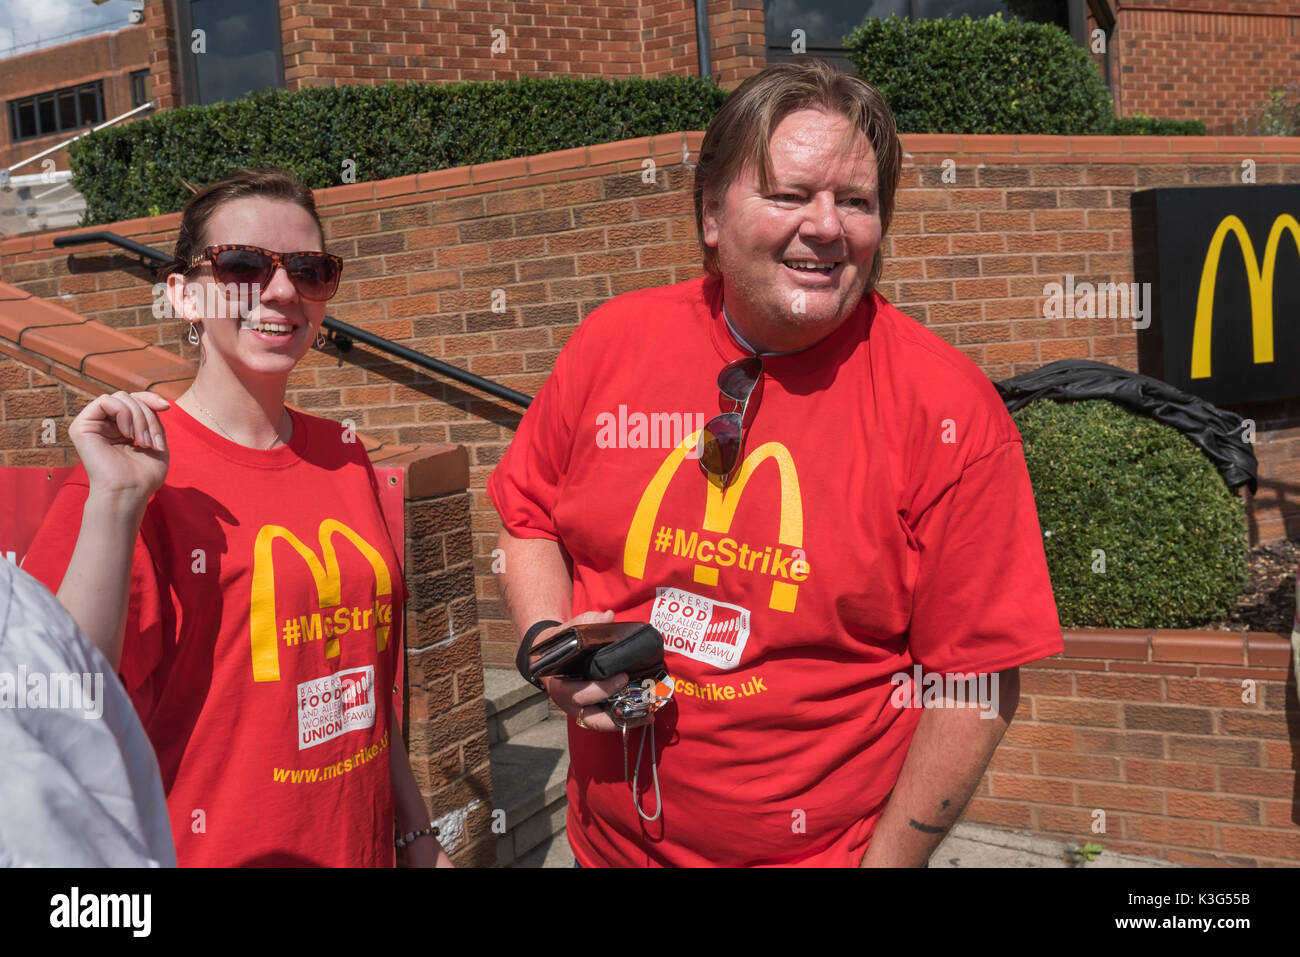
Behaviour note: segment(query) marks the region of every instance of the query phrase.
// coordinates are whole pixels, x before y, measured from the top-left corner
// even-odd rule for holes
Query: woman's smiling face
[[[187,286],[201,285],[203,295],[189,296],[185,315],[202,321],[206,359],[218,361],[239,376],[286,376],[312,345],[325,316],[325,302],[304,300],[282,266],[277,266],[264,286],[218,293],[211,263],[202,262],[186,275]],[[225,202],[213,211],[204,230],[204,246],[228,244],[250,245],[277,252],[320,251],[323,247],[319,228],[309,212],[294,202],[256,197],[243,197]]]

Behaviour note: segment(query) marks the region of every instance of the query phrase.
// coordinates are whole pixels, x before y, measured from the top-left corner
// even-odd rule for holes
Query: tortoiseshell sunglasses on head
[[[223,244],[207,246],[200,255],[190,260],[187,272],[206,261],[211,263],[216,280],[224,284],[242,284],[264,286],[269,282],[277,268],[282,266],[302,298],[311,301],[327,301],[336,293],[343,265],[342,259],[332,254],[314,251],[280,253],[249,245],[237,244]]]

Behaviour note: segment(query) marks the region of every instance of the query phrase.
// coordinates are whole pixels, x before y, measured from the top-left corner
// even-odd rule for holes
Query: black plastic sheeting
[[[1257,488],[1257,461],[1250,444],[1243,437],[1245,420],[1239,415],[1219,408],[1200,398],[1187,394],[1162,381],[1103,363],[1087,360],[1067,359],[1053,362],[1039,369],[995,384],[1009,411],[1014,412],[1034,400],[1044,398],[1060,401],[1107,399],[1179,429],[1204,451],[1217,467],[1229,488],[1234,490],[1244,484],[1254,493]]]

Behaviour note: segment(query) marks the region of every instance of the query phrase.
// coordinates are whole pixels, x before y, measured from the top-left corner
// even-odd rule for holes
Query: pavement
[[[1135,868],[1158,868],[1183,866],[1165,860],[1145,858],[1105,851],[1105,835],[1093,836],[1088,842],[1101,845],[1103,850],[1092,862],[1081,865],[1068,860],[1070,850],[1087,842],[1082,840],[1073,844],[1033,835],[1009,831],[969,822],[960,822],[934,852],[930,860],[930,868]]]
[[[1103,851],[1092,862],[1082,865],[1067,862],[1067,855],[1072,846],[1057,840],[999,829],[975,823],[960,822],[931,855],[931,868],[1068,868],[1082,866],[1086,868],[1158,868],[1183,866],[1171,862]],[[516,867],[554,867],[573,868],[574,859],[566,835],[563,831],[518,861]],[[1091,842],[1105,846],[1104,835]]]

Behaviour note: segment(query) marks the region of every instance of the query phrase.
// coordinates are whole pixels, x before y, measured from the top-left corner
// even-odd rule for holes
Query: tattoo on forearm
[[[946,832],[950,826],[937,826],[928,824],[909,818],[909,825],[913,828],[927,834],[941,834]],[[949,808],[951,803],[950,799],[944,798],[940,804],[940,808],[945,811]]]
[[[927,824],[918,821],[914,819],[909,819],[909,825],[913,828],[928,834],[937,834],[946,833],[947,827],[940,827]]]

